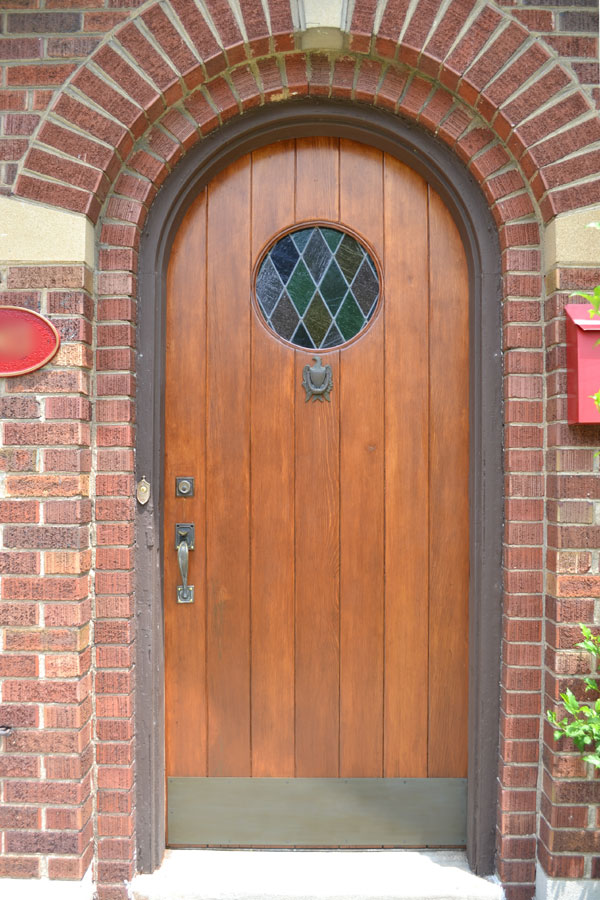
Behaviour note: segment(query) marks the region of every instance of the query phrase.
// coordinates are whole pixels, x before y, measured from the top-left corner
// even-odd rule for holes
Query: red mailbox
[[[588,304],[569,304],[565,306],[566,322],[568,384],[568,420],[569,424],[586,423],[600,423],[600,412],[591,396],[600,391],[600,345],[596,345],[600,338],[600,317],[591,318],[589,314],[592,307]]]

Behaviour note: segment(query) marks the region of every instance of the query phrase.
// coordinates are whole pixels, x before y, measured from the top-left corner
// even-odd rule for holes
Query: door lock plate
[[[194,497],[194,478],[192,477],[182,476],[184,477],[176,477],[175,491],[176,497]]]
[[[182,541],[188,544],[188,550],[193,550],[195,543],[195,527],[193,523],[179,523],[175,525],[175,547],[177,550]]]

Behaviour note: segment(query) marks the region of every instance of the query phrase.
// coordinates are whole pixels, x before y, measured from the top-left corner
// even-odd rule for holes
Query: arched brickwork
[[[422,0],[407,23],[403,2],[388,2],[376,36],[365,30],[373,25],[370,4],[358,5],[348,40],[350,53],[296,55],[291,15],[285,3],[272,4],[269,26],[258,3],[244,22],[244,35],[227,5],[209,1],[207,7],[220,38],[219,43],[199,9],[189,0],[175,0],[167,5],[151,4],[119,29],[74,72],[43,119],[20,170],[15,194],[84,212],[94,221],[118,169],[129,160],[134,143],[168,112],[180,108],[189,123],[182,148],[192,140],[191,127],[203,136],[233,115],[254,105],[308,92],[371,102],[389,107],[436,130],[449,113],[480,114],[519,162],[547,221],[552,215],[581,205],[583,189],[587,204],[600,199],[600,180],[586,183],[585,189],[568,185],[597,171],[598,158],[591,148],[600,137],[600,122],[587,96],[570,74],[531,32],[490,3],[456,0],[448,5],[440,22],[434,18],[440,4]],[[578,151],[576,160],[555,165],[558,159]],[[64,183],[58,199],[54,187],[56,181]],[[536,116],[535,111],[548,102],[550,107]],[[466,20],[470,27],[459,39]],[[181,25],[190,38],[183,40]]]
[[[226,69],[214,71],[210,79],[167,108],[131,149],[104,202],[100,223],[100,262],[97,286],[100,315],[97,402],[120,404],[110,424],[97,423],[98,445],[122,441],[124,447],[134,441],[133,400],[124,394],[115,399],[130,367],[135,340],[134,307],[138,242],[149,208],[160,186],[186,151],[225,122],[261,104],[306,97],[354,101],[389,110],[417,123],[450,146],[469,168],[488,201],[501,234],[507,317],[504,341],[508,374],[527,372],[529,348],[541,346],[541,327],[529,324],[541,320],[540,215],[536,199],[510,149],[485,118],[450,89],[401,62],[387,62],[351,52],[335,55],[319,52],[307,53],[290,50],[253,61],[240,61]],[[519,784],[520,770],[511,758],[509,745],[500,780],[499,867],[510,900],[518,900],[534,879],[535,837],[535,799]],[[539,571],[510,573],[506,586],[509,616],[529,615],[518,604],[526,581],[531,590],[541,577]],[[100,876],[106,883],[132,876],[132,864],[107,859],[100,862]],[[515,673],[522,663],[518,643],[521,638],[518,622],[506,636],[514,655]],[[508,492],[528,496],[517,462]],[[508,436],[518,447],[523,411],[517,408],[507,419],[518,427]],[[506,388],[518,397],[527,375],[519,374]],[[99,843],[111,846],[109,835]],[[519,697],[508,690],[509,701]],[[541,610],[538,605],[534,611],[539,621]],[[513,747],[521,735],[513,734]]]
[[[151,201],[182,155],[226,121],[259,105],[308,96],[370,104],[409,119],[449,145],[471,171],[488,201],[500,233],[504,277],[505,453],[507,519],[498,836],[498,869],[510,900],[531,900],[538,834],[541,858],[550,874],[583,875],[582,862],[571,866],[567,843],[557,843],[548,829],[560,825],[560,797],[547,780],[539,829],[536,792],[542,691],[544,434],[542,410],[546,347],[549,373],[563,369],[557,320],[565,295],[555,292],[547,311],[549,325],[545,332],[539,226],[558,213],[600,201],[599,157],[600,121],[586,94],[548,48],[494,3],[457,0],[445,3],[441,20],[436,0],[421,0],[406,22],[407,1],[389,0],[374,35],[375,1],[358,3],[344,52],[301,51],[287,3],[271,3],[268,23],[258,2],[241,30],[227,4],[212,0],[205,3],[220,40],[192,0],[146,4],[73,73],[39,126],[19,171],[15,195],[84,213],[99,226],[96,323],[96,370],[91,445],[97,449],[94,513],[98,528],[95,592],[97,834],[96,870],[101,900],[125,897],[123,884],[135,871],[135,815],[130,798],[135,772],[132,756],[133,624],[132,499],[135,420],[136,271],[140,236]],[[90,857],[90,827],[68,851],[80,864],[57,871],[77,875]],[[554,753],[550,734],[546,734],[548,777],[560,776],[565,757]],[[589,436],[561,434],[554,441],[588,446]],[[570,776],[586,778],[576,759],[566,756]],[[89,780],[81,781],[81,804],[92,794]],[[555,701],[562,683],[556,678],[548,688]],[[565,383],[553,387],[559,408]]]

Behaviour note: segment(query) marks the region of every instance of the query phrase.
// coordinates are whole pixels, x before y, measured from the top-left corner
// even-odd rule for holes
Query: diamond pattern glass
[[[256,281],[256,294],[259,305],[268,325],[280,336],[294,345],[308,349],[329,349],[347,342],[366,327],[376,309],[380,288],[377,270],[369,253],[353,236],[339,229],[327,226],[312,226],[298,229],[286,235],[274,244],[262,262]]]

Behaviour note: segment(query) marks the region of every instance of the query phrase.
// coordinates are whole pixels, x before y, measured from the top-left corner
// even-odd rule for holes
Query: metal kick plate
[[[354,846],[367,847],[464,846],[466,842],[466,806],[467,780],[458,778],[407,779],[395,778],[295,778],[170,777],[168,781],[168,843],[172,846],[216,845],[221,846],[300,846],[305,847]]]

